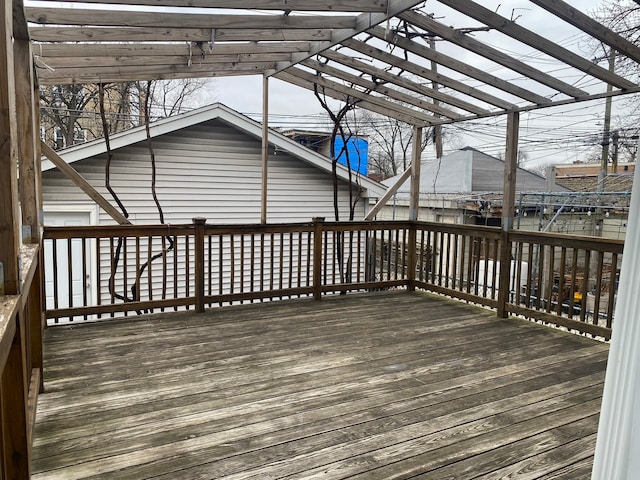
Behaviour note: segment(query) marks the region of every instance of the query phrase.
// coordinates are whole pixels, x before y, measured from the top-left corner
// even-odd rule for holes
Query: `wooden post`
[[[20,290],[18,253],[20,242],[18,201],[17,148],[17,138],[15,108],[15,85],[13,43],[13,1],[5,0],[0,5],[0,247],[0,263],[2,263],[4,280],[0,280],[0,294],[18,294]]]
[[[325,218],[323,217],[314,217],[313,221],[315,225],[314,234],[313,265],[313,285],[314,299],[320,301],[322,296],[322,265],[323,243],[323,226]]]
[[[511,246],[509,232],[513,227],[513,217],[515,205],[516,180],[518,147],[519,119],[519,112],[513,112],[508,114],[507,119],[507,131],[504,176],[504,180],[502,214],[502,226],[500,252],[500,265],[499,282],[500,286],[498,298],[497,316],[501,318],[506,318],[508,314],[506,307],[509,300],[511,261]]]
[[[263,79],[263,103],[262,148],[262,159],[261,192],[261,224],[267,224],[267,202],[268,198],[267,194],[268,190],[268,172],[269,138],[269,123],[268,119],[269,107],[268,103],[269,97],[269,77],[265,75]]]
[[[19,314],[15,318],[16,326],[16,331],[2,375],[0,393],[2,436],[2,453],[4,470],[1,478],[8,479],[30,479],[30,447],[28,429],[27,401],[28,395],[28,383],[25,370],[27,362],[25,356],[26,349],[25,326],[24,318]]]
[[[410,193],[410,198],[409,221],[416,221],[418,218],[419,209],[420,187],[421,157],[422,147],[421,149],[422,127],[414,126],[412,150],[411,176]]]
[[[416,262],[417,258],[416,246],[417,234],[417,230],[416,223],[412,221],[409,227],[407,261],[407,289],[412,292],[415,291]]]
[[[39,194],[36,162],[40,163],[40,159],[36,157],[36,140],[38,140],[38,134],[35,130],[34,93],[34,80],[30,42],[28,40],[14,39],[14,48],[17,126],[20,133],[18,139],[19,180],[22,217],[23,239],[24,243],[38,243],[40,235]]]
[[[195,228],[194,246],[195,266],[195,282],[196,312],[204,312],[205,272],[205,262],[204,258],[205,254],[204,241],[206,218],[200,217],[195,217],[193,221]]]

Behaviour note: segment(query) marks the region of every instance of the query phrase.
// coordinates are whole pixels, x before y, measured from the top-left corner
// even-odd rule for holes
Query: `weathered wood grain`
[[[608,345],[518,320],[497,319],[493,312],[426,294],[391,291],[323,298],[321,302],[306,299],[210,309],[202,313],[182,312],[47,329],[46,334],[46,393],[40,396],[34,446],[34,478],[115,478],[343,478],[354,475],[364,478],[386,478],[395,468],[436,479],[435,472],[466,472],[473,469],[472,455],[485,459],[477,475],[503,469],[505,473],[521,471],[559,472],[592,456]],[[580,445],[580,456],[569,446]]]

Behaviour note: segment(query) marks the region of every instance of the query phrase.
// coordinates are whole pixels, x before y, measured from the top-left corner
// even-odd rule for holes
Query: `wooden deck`
[[[323,298],[320,303],[307,299],[210,309],[201,315],[185,311],[46,330],[45,392],[39,399],[33,457],[34,479],[196,479],[347,478],[379,479],[416,477],[437,479],[498,478],[587,479],[590,475],[608,348],[605,344],[519,320],[498,320],[493,312],[427,294],[390,291]]]

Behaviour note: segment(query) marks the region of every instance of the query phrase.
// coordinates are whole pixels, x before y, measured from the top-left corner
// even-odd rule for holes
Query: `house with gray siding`
[[[421,165],[420,186],[420,201],[419,220],[459,224],[470,224],[499,225],[501,215],[502,199],[504,184],[504,161],[484,153],[471,147],[466,147],[439,158],[424,160]],[[406,180],[379,215],[377,219],[408,219],[410,182]],[[542,176],[519,167],[516,176],[516,192],[548,192],[551,184]],[[400,175],[382,181],[388,187],[394,185]],[[567,192],[567,188],[555,184],[552,191]]]
[[[221,104],[216,104],[153,123],[150,128],[157,171],[156,192],[164,211],[166,224],[190,223],[193,217],[200,216],[215,224],[259,223],[261,207],[261,124]],[[269,223],[309,221],[313,217],[334,218],[332,165],[329,159],[274,131],[269,131],[269,139],[267,219]],[[144,126],[113,135],[110,140],[112,155],[110,170],[110,184],[128,211],[132,224],[159,224],[158,212],[151,194],[152,163]],[[93,224],[114,224],[113,220],[95,206],[85,194],[47,160],[42,163],[45,217],[51,225],[78,221]],[[385,186],[337,165],[340,220],[348,220],[350,190],[356,204],[355,219],[363,219],[371,203],[384,193]],[[106,198],[115,204],[105,185],[106,149],[103,139],[59,151],[62,158],[73,167]]]

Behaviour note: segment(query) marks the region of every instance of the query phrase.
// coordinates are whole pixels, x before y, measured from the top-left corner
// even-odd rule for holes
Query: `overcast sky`
[[[589,149],[588,141],[575,142],[577,138],[593,137],[593,142],[597,141],[597,132],[602,129],[602,119],[604,115],[604,101],[587,104],[577,104],[566,108],[547,109],[521,115],[521,147],[529,156],[529,165],[548,163],[564,163],[583,159]],[[584,36],[562,21],[549,21],[549,16],[527,0],[506,1],[489,0],[482,2],[487,8],[496,9],[504,16],[516,15],[519,24],[584,55],[589,56],[589,46],[584,40]],[[293,127],[297,122],[302,127],[317,124],[322,109],[311,91],[287,84],[276,79],[270,79],[269,113],[273,124],[285,123]],[[218,78],[214,81],[215,99],[245,114],[259,115],[262,110],[262,76]],[[450,150],[470,145],[495,156],[504,150],[504,131],[503,118],[461,124],[450,128],[454,133],[452,141],[444,146]],[[475,38],[522,58],[539,69],[554,72],[547,59],[528,56],[533,50],[499,34],[478,33]],[[457,27],[467,27],[477,25],[473,21],[437,4],[427,2],[427,12],[432,4],[439,9],[434,12],[444,17],[438,19],[443,23]],[[470,60],[477,66],[490,70],[494,75],[513,76],[513,73],[477,57]],[[588,14],[602,3],[596,0],[568,0],[570,4]],[[557,72],[558,76],[568,83],[574,83],[588,90],[588,85],[580,84],[580,76],[566,72]],[[625,99],[614,100],[614,116],[624,114]],[[465,53],[458,50],[454,53],[459,57]]]

